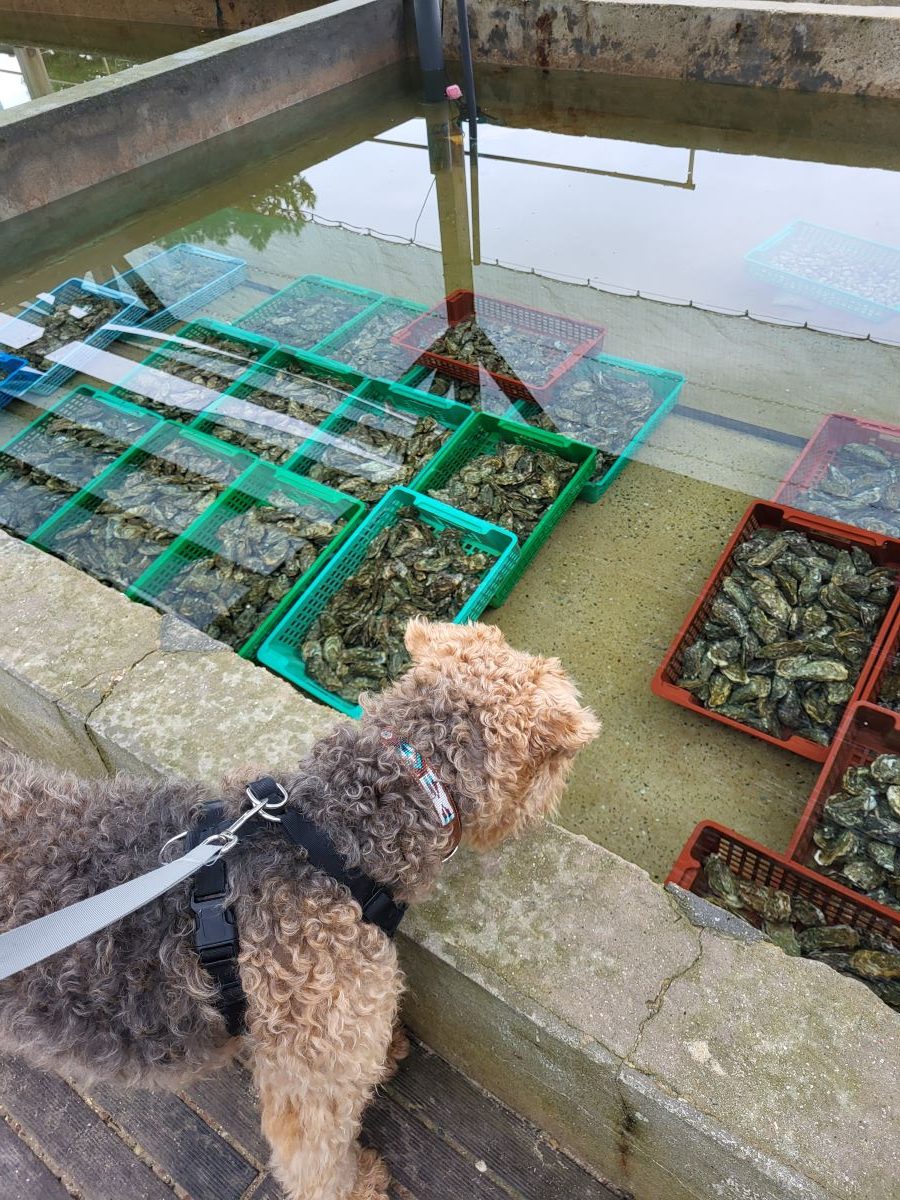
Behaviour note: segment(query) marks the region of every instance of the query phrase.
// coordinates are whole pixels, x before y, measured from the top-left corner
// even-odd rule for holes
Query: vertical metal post
[[[435,179],[444,279],[445,295],[461,289],[474,291],[466,185],[465,158],[461,131],[455,125],[451,128],[448,109],[445,104],[443,111],[437,108],[429,109],[426,118],[430,167]]]
[[[444,63],[440,0],[414,0],[414,11],[420,62],[423,78],[423,90],[424,100],[430,103],[444,101],[446,88]]]
[[[474,147],[477,141],[477,107],[467,5],[466,0],[457,0],[457,8],[459,31],[460,56],[463,72],[464,91],[468,116],[470,149]]]

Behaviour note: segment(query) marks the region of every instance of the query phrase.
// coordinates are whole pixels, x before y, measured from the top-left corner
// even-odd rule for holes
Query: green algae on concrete
[[[600,737],[580,754],[558,818],[562,824],[644,867],[658,880],[666,875],[696,823],[713,818],[777,849],[785,849],[818,772],[813,764],[653,696],[650,680],[751,497],[637,463],[630,465],[598,505],[577,505],[564,519],[506,604],[490,617],[513,643],[533,652],[559,656],[576,677],[586,698],[604,724]]]

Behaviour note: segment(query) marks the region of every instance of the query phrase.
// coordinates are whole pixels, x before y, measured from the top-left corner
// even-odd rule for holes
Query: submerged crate
[[[313,680],[307,673],[302,655],[304,638],[314,622],[350,577],[359,569],[373,540],[384,529],[393,525],[402,509],[413,508],[420,519],[437,529],[458,531],[461,545],[468,553],[483,553],[492,560],[477,588],[452,619],[455,624],[477,619],[487,605],[493,592],[517,556],[516,539],[511,533],[399,486],[388,493],[351,536],[339,552],[264,641],[257,654],[259,661],[309,694],[345,714],[356,717],[362,713],[360,705],[350,703]]]
[[[21,379],[16,384],[16,375],[27,365],[25,359],[10,354],[0,353],[0,407],[4,407],[13,397],[24,390]],[[9,390],[5,387],[8,382],[11,386]]]
[[[494,455],[502,445],[515,444],[531,450],[544,452],[576,465],[576,469],[570,479],[551,502],[530,534],[521,540],[520,550],[515,567],[509,571],[491,599],[491,603],[495,608],[504,602],[536,553],[544,543],[561,518],[576,500],[593,473],[596,461],[596,452],[592,447],[565,437],[481,412],[475,415],[443,448],[415,481],[416,489],[428,494],[443,488],[471,460],[481,455]]]
[[[523,372],[515,375],[492,371],[487,372],[508,396],[527,401],[551,388],[582,358],[601,345],[606,332],[605,328],[559,315],[460,290],[450,294],[444,301],[400,331],[394,338],[395,344],[407,350],[420,364],[466,381],[478,383],[481,366],[433,350],[432,346],[449,329],[473,317],[488,336],[495,329],[496,350],[504,357],[504,334],[543,345],[548,360],[544,370]],[[514,360],[510,365],[514,371],[517,365]]]
[[[47,346],[47,353],[66,351],[64,362],[45,368],[41,365],[30,368],[35,374],[23,370],[6,382],[6,388],[18,396],[28,391],[34,394],[46,395],[90,363],[90,347],[101,348],[110,344],[122,335],[120,329],[111,326],[136,328],[147,313],[144,306],[134,298],[109,288],[72,277],[46,295],[53,300],[39,298],[26,308],[20,316],[0,320],[0,345],[19,352],[19,356],[29,359],[29,348],[44,340],[44,335],[38,338],[32,337],[38,329],[42,329],[59,307],[78,307],[80,299],[84,304],[103,300],[114,308],[96,326],[92,325],[89,332],[78,331],[73,337],[65,336],[57,342]]]
[[[806,862],[813,849],[813,835],[821,823],[824,805],[830,796],[839,791],[843,775],[848,768],[867,765],[881,753],[900,754],[900,716],[864,703],[856,703],[849,708],[834,741],[832,749],[815,785],[788,847],[788,857],[793,861],[804,864],[804,868],[843,892],[848,891],[887,919],[891,919],[900,925],[900,912],[869,898],[818,872],[814,865],[806,866]]]
[[[378,304],[362,313],[316,346],[316,352],[329,359],[352,367],[368,376],[398,381],[408,373],[416,355],[395,344],[394,335],[408,325],[413,317],[426,311],[423,305],[386,296]]]
[[[877,706],[892,712],[900,712],[900,616],[886,634],[882,647],[865,678],[860,694],[860,700],[870,705]]]
[[[685,382],[685,376],[680,373],[605,355],[583,359],[537,403],[520,400],[518,407],[521,418],[527,423],[571,437],[598,448],[598,461],[593,477],[583,488],[580,499],[592,503],[596,502],[611,485],[652,432],[676,405]],[[630,420],[623,410],[627,405],[624,397],[618,413],[613,411],[619,401],[612,399],[605,417],[609,423],[604,430],[604,399],[598,394],[604,387],[614,392],[616,387],[625,392],[639,387],[647,393],[647,401]],[[590,386],[592,373],[599,373],[601,378],[590,391],[585,390],[584,416],[573,414],[567,390],[581,383]],[[618,420],[619,429],[609,429]]]
[[[300,474],[308,475],[349,494],[355,495],[369,505],[378,502],[392,486],[416,487],[418,478],[428,464],[428,458],[419,460],[418,449],[413,453],[412,438],[421,419],[431,419],[448,432],[444,445],[474,416],[466,406],[383,380],[369,380],[329,417],[288,462],[286,466]],[[376,447],[371,438],[387,444]]]
[[[237,640],[226,639],[244,658],[252,658],[262,641],[303,592],[364,516],[364,507],[360,502],[267,463],[259,463],[226,489],[207,511],[129,588],[128,595],[165,611],[173,612],[215,637],[222,637],[214,622],[227,614],[234,624],[238,619],[242,605],[257,604],[246,597],[249,590],[270,575],[276,575],[284,560],[268,567],[265,557],[266,547],[255,544],[249,536],[242,538],[238,552],[227,549],[220,538],[224,526],[254,509],[301,505],[315,521],[331,526],[334,531],[313,561],[297,577],[278,581],[279,596],[267,596],[262,609],[256,608],[253,627]],[[180,577],[200,560],[208,563],[212,572],[222,563],[222,575],[234,577],[233,566],[240,569],[243,575],[233,584],[229,603],[219,594],[218,603],[194,609],[179,592]]]
[[[172,421],[190,422],[236,382],[256,363],[275,348],[273,341],[220,322],[204,319],[185,326],[177,336],[166,341],[125,376],[111,393],[146,407]]]
[[[160,419],[136,407],[88,387],[80,387],[62,398],[0,448],[0,526],[19,537],[28,538],[70,499],[158,424]],[[82,440],[78,437],[78,430],[88,435]]]
[[[123,273],[118,273],[106,284],[128,294],[134,294],[145,307],[148,315],[140,327],[150,330],[165,330],[178,321],[187,320],[213,301],[239,285],[246,277],[246,260],[186,243],[182,243],[151,257],[138,266]]]
[[[848,704],[859,699],[873,664],[891,627],[900,614],[900,594],[896,591],[897,580],[900,579],[900,542],[866,531],[856,529],[774,503],[758,502],[747,509],[652,680],[652,690],[660,696],[698,714],[814,761],[824,762],[829,748],[796,733],[782,739],[703,706],[691,692],[677,683],[681,676],[684,653],[697,640],[724,578],[732,570],[735,549],[760,529],[795,530],[816,540],[847,549],[858,545],[879,565],[891,568],[895,578],[895,595],[875,636]]]
[[[476,412],[484,411],[513,420],[518,418],[520,403],[510,399],[487,372],[482,370],[477,384],[457,379],[426,366],[414,366],[398,381],[403,385],[411,387],[428,395],[435,395],[466,405]]]
[[[845,447],[854,443],[866,445],[878,450],[895,460],[900,470],[900,428],[864,420],[846,414],[830,414],[824,418],[782,482],[774,498],[777,502],[891,536],[900,536],[900,489],[898,489],[898,510],[886,509],[879,501],[866,505],[855,501],[854,508],[869,510],[858,520],[849,521],[845,505],[838,496],[828,498],[817,494],[831,467],[838,465]]]
[[[806,296],[821,304],[846,310],[871,320],[882,321],[897,316],[900,311],[900,248],[868,240],[799,219],[747,253],[745,259],[752,276],[774,286]]]
[[[306,352],[278,349],[270,352],[196,418],[191,427],[244,447],[279,465],[288,461],[322,423],[336,412],[365,382],[363,376]]]
[[[887,939],[900,949],[900,915],[879,905],[798,863],[713,822],[702,822],[696,828],[684,847],[666,881],[703,898],[709,898],[703,871],[704,862],[711,855],[719,856],[733,873],[747,882],[779,889],[794,897],[800,897],[822,910],[829,925],[848,925],[860,933]]]
[[[125,590],[211,505],[224,489],[258,461],[254,456],[174,423],[162,421],[31,535],[30,542],[76,565],[99,580]]]
[[[235,322],[241,327],[273,339],[279,343],[298,349],[309,350],[378,302],[382,297],[380,293],[317,275],[307,275],[295,281],[251,309]]]

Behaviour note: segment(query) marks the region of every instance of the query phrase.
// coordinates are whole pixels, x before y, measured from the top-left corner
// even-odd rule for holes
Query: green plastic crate
[[[270,498],[275,491],[283,492],[298,503],[314,505],[317,512],[337,526],[334,536],[312,565],[295,581],[282,599],[265,615],[249,638],[237,649],[241,657],[252,658],[260,644],[361,521],[365,511],[361,502],[267,463],[258,463],[228,488],[197,521],[166,550],[128,590],[127,595],[155,607],[181,615],[176,598],[161,603],[160,598],[185,567],[199,559],[221,555],[222,547],[217,535],[221,526],[233,516],[271,503]]]
[[[135,366],[111,392],[115,396],[137,403],[151,411],[156,411],[155,404],[159,404],[167,420],[176,420],[182,423],[191,422],[228,388],[234,385],[255,364],[277,347],[273,341],[220,322],[204,319],[188,324],[174,337],[166,341],[140,363]],[[180,379],[165,369],[165,363],[180,360],[184,362],[192,352],[181,344],[182,340],[194,340],[202,342],[203,333],[213,334],[246,346],[247,361],[234,361],[233,374],[222,371],[223,387],[217,391],[182,380],[183,388],[179,388],[181,404],[175,406],[168,401],[155,401],[149,390],[154,387],[157,373]],[[184,408],[183,416],[175,416],[172,409]]]
[[[15,505],[8,520],[5,513],[0,514],[0,526],[17,536],[27,538],[79,491],[100,474],[143,436],[160,424],[161,419],[131,404],[114,398],[94,388],[82,386],[66,394],[0,448],[0,506],[3,506],[4,482],[9,475],[17,472],[18,464],[33,466],[58,482],[58,490],[52,491],[35,482],[34,487],[45,493],[47,503],[42,508],[40,520],[33,522],[26,520],[20,505]],[[84,448],[84,462],[79,462],[70,452],[67,460],[48,470],[42,463],[47,448],[48,428],[57,416],[64,416],[84,427],[104,434],[111,442],[108,450]],[[60,449],[65,450],[65,436],[60,440]]]
[[[324,339],[351,322],[382,299],[381,293],[318,275],[307,275],[298,279],[251,309],[236,321],[242,328],[270,337],[279,343],[297,349],[310,350]],[[299,295],[312,305],[325,297],[336,306],[337,317],[321,317],[314,315],[305,324],[293,318],[279,316],[279,309],[283,307],[285,299],[295,299]]]
[[[384,297],[378,304],[368,309],[315,346],[315,352],[326,358],[349,366],[369,376],[399,381],[409,371],[417,356],[408,350],[393,344],[392,335],[405,327],[418,316],[427,310],[425,306],[393,297]],[[369,333],[375,323],[383,326],[375,347],[362,348],[354,344],[356,339]]]
[[[101,580],[123,590],[132,585],[149,564],[139,564],[132,570],[120,563],[115,571],[99,569],[81,554],[68,554],[58,545],[59,535],[86,519],[84,514],[96,514],[110,492],[127,474],[138,470],[152,457],[166,457],[167,448],[174,443],[187,443],[191,448],[206,453],[212,463],[217,463],[215,483],[219,491],[223,490],[259,461],[256,457],[214,439],[171,422],[162,421],[94,480],[69,500],[60,510],[41,525],[27,541],[65,559]],[[213,499],[194,513],[165,525],[161,520],[157,527],[166,535],[158,540],[158,557],[212,505]],[[95,519],[102,525],[106,514],[98,514]],[[98,535],[92,539],[92,545],[102,541]],[[127,514],[127,507],[116,510]]]
[[[292,458],[310,435],[310,426],[259,401],[260,395],[277,393],[277,373],[288,365],[313,382],[324,381],[326,387],[334,389],[333,406],[329,413],[325,411],[315,425],[319,425],[337,410],[349,395],[359,390],[367,380],[362,375],[321,359],[312,353],[279,348],[267,354],[220,397],[194,419],[190,427],[227,441],[222,432],[224,427],[239,432],[255,443],[252,452],[281,466]],[[282,435],[277,441],[264,435],[267,427]]]
[[[501,584],[517,555],[516,537],[510,532],[407,489],[398,487],[390,490],[265,640],[257,652],[257,660],[315,698],[349,716],[360,717],[362,709],[325,689],[307,675],[300,653],[304,636],[324,607],[358,568],[375,536],[394,522],[399,511],[407,507],[414,507],[420,516],[438,530],[449,528],[459,530],[462,545],[469,552],[485,552],[496,560],[472,595],[453,618],[455,624],[477,619],[489,602],[495,588]]]
[[[680,373],[606,355],[598,355],[584,361],[599,364],[602,370],[610,370],[618,375],[638,377],[649,385],[658,399],[658,405],[623,448],[603,443],[601,431],[589,444],[596,445],[598,451],[617,455],[601,477],[590,480],[583,489],[579,499],[591,503],[597,502],[633,457],[640,446],[677,403],[685,382],[685,376]],[[527,423],[532,415],[546,412],[552,418],[552,401],[548,400],[545,406],[523,401],[516,403],[520,418]],[[566,434],[565,428],[558,431]]]
[[[475,415],[438,453],[416,480],[416,489],[427,494],[442,487],[471,459],[482,454],[493,454],[501,444],[514,443],[549,452],[579,466],[572,477],[541,518],[537,525],[521,546],[515,567],[507,574],[491,600],[491,607],[498,607],[504,602],[538,550],[544,543],[561,518],[574,502],[593,473],[596,462],[596,449],[581,443],[561,436],[489,414],[481,413]]]
[[[384,380],[369,380],[330,417],[323,422],[317,434],[308,439],[285,465],[299,474],[307,474],[321,459],[326,449],[363,417],[384,415],[385,424],[394,424],[401,429],[402,414],[430,417],[449,430],[456,432],[474,415],[467,406]],[[361,447],[360,456],[361,463],[374,454]],[[420,472],[405,486],[415,487]],[[386,492],[390,485],[385,485]]]

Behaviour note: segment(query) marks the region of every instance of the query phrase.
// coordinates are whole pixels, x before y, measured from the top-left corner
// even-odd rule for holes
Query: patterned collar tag
[[[392,742],[401,757],[414,776],[420,788],[430,800],[443,828],[454,823],[456,815],[455,808],[446,789],[434,772],[425,762],[420,754],[413,746],[406,742],[399,741],[391,731],[383,731],[382,736],[387,740]]]

